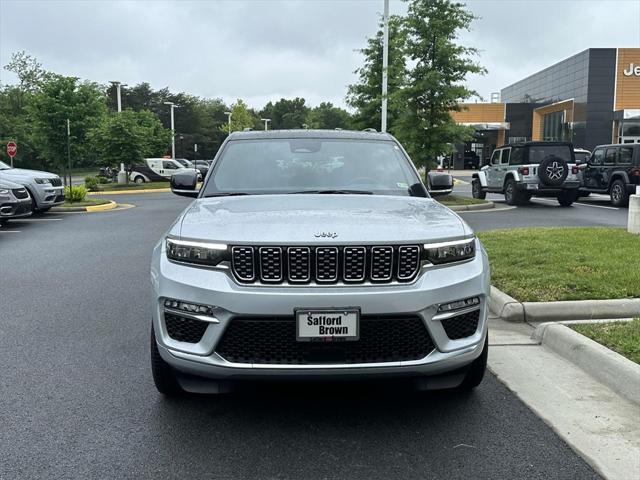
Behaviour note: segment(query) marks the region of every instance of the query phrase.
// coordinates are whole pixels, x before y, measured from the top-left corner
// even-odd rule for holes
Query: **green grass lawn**
[[[578,332],[611,349],[631,360],[640,364],[640,317],[630,322],[613,322],[590,324],[573,324],[569,326]]]
[[[169,188],[170,186],[169,181],[165,182],[150,182],[146,183],[138,184],[132,182],[128,184],[120,184],[114,183],[102,184],[98,185],[99,191],[127,190],[141,190],[163,188]]]
[[[76,202],[70,203],[72,202],[67,201],[62,205],[59,206],[63,207],[70,207],[93,206],[106,204],[110,202],[110,200],[97,198],[84,198],[86,199],[80,202]]]
[[[469,197],[465,197],[451,194],[440,197],[434,198],[439,202],[443,204],[448,206],[461,205],[469,205],[489,203],[485,200],[476,199]]]
[[[549,301],[595,299],[610,299],[640,297],[640,272],[638,255],[640,251],[640,237],[629,233],[620,228],[581,227],[577,228],[528,228],[490,231],[477,234],[487,249],[492,269],[492,284],[519,301]]]

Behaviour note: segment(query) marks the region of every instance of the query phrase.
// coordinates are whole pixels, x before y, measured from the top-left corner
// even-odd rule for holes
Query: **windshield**
[[[277,139],[237,140],[229,142],[214,167],[214,172],[205,186],[204,196],[235,193],[260,194],[303,193],[367,193],[409,196],[409,186],[421,182],[397,144],[390,141],[368,141],[348,139],[305,139]]]
[[[4,170],[12,168],[10,166],[0,161],[0,170]]]
[[[572,162],[572,150],[570,146],[566,145],[531,145],[529,148],[529,153],[528,164],[539,164],[544,159],[548,157],[556,157],[564,160],[567,162]]]

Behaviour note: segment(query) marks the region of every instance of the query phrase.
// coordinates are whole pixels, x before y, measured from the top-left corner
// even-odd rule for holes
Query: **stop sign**
[[[16,156],[17,152],[17,144],[14,142],[8,142],[6,147],[7,149],[7,154],[12,158]]]

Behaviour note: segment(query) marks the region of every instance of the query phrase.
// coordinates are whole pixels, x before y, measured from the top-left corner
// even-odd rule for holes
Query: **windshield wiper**
[[[290,192],[290,194],[356,194],[371,195],[374,193],[370,191],[360,190],[336,189],[328,189],[326,190],[309,190],[294,192]]]
[[[231,196],[243,196],[250,195],[249,193],[243,192],[224,192],[222,193],[215,193],[207,195],[204,196],[204,198],[214,197]]]

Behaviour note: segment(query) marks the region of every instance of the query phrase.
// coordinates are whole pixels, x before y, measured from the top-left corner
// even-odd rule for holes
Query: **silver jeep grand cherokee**
[[[384,133],[303,130],[233,133],[221,147],[202,188],[196,191],[196,172],[188,171],[172,176],[173,193],[196,198],[154,248],[151,267],[152,303],[151,355],[153,376],[158,390],[167,395],[189,392],[215,393],[227,390],[234,380],[275,379],[412,377],[421,389],[457,388],[471,389],[482,381],[487,359],[487,318],[490,281],[487,254],[467,224],[454,213],[431,198],[405,151],[393,137]]]
[[[63,204],[65,199],[64,193],[64,189],[61,178],[57,175],[49,172],[25,169],[14,168],[0,161],[0,180],[9,181],[24,186],[27,191],[33,212],[47,212],[51,207]]]

